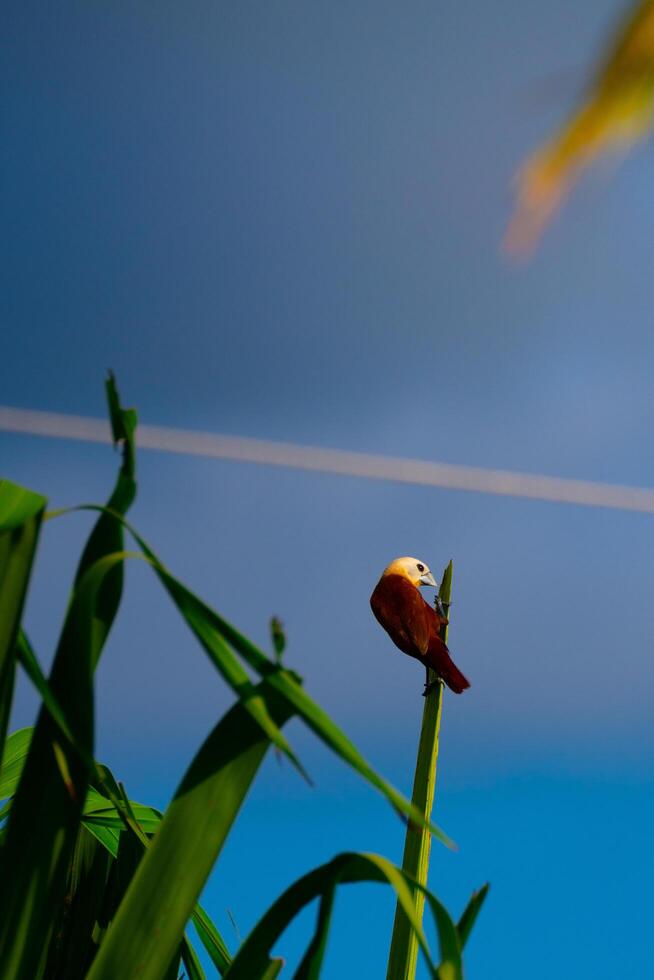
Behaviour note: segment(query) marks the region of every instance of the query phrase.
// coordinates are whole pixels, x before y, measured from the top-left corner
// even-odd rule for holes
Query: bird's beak
[[[429,572],[422,575],[419,580],[421,585],[425,585],[434,587],[438,586],[431,572]]]

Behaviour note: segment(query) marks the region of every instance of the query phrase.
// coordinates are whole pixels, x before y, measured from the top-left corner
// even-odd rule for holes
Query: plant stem
[[[444,684],[440,680],[425,698],[412,795],[412,801],[429,823],[434,801],[436,775]],[[404,912],[398,902],[395,915],[387,972],[387,980],[414,980],[417,966],[418,944],[416,936]],[[406,832],[402,870],[423,885],[427,886],[431,841],[431,835],[428,830],[409,821]],[[452,565],[451,560],[444,572],[439,594],[447,614],[451,596]],[[422,922],[425,898],[423,893],[414,888],[414,900],[419,919]],[[427,675],[429,683],[439,680],[430,668]],[[447,626],[443,626],[441,633],[442,640],[447,640]]]

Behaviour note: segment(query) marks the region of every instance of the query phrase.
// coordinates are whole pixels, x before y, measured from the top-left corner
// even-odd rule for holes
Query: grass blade
[[[225,975],[225,980],[262,980],[270,964],[270,950],[293,919],[305,906],[318,897],[321,901],[316,931],[305,956],[295,976],[297,980],[314,980],[318,977],[326,944],[334,889],[340,884],[368,881],[391,884],[417,935],[431,976],[435,979],[439,974],[430,954],[421,924],[417,917],[412,894],[413,883],[402,871],[380,856],[372,854],[345,853],[300,878],[277,899],[248,936],[236,955],[230,968]],[[458,939],[455,926],[447,912],[434,896],[426,894],[437,925],[442,951],[448,950],[447,963],[452,980],[462,980],[460,955],[448,953],[451,945],[456,946]]]
[[[205,974],[193,947],[187,937],[185,936],[182,943],[181,957],[187,972],[189,980],[206,980]]]
[[[16,658],[39,694],[43,703],[52,717],[68,740],[75,743],[75,736],[68,724],[66,717],[45,676],[33,650],[25,631],[21,629],[16,644]]]
[[[4,745],[13,695],[15,672],[15,642],[19,626],[40,527],[46,504],[45,498],[8,481],[0,480],[0,756]]]
[[[123,460],[110,500],[111,510],[101,513],[88,539],[76,573],[71,600],[55,655],[49,687],[69,726],[66,738],[45,704],[41,710],[7,824],[5,844],[0,855],[0,943],[6,975],[19,980],[35,980],[53,925],[52,910],[57,908],[65,892],[67,870],[75,843],[93,760],[93,672],[119,606],[122,591],[123,527],[116,515],[123,516],[134,498],[134,443],[135,413],[121,409],[112,375],[106,385],[114,441],[122,443]],[[18,644],[25,654],[25,644]]]
[[[113,888],[113,906],[104,914],[108,924],[113,918],[118,904],[136,867],[136,861],[127,865],[124,849],[127,845],[125,835],[120,836],[126,825],[126,815],[117,808],[120,789],[110,770],[94,762],[90,766],[95,772],[94,778],[100,790],[89,787],[83,810],[82,826],[101,843],[110,856],[118,858],[119,866],[116,872],[123,884],[117,893]],[[71,741],[75,742],[64,713],[41,670],[39,663],[26,635],[21,631],[19,639],[21,662],[41,696],[50,713],[63,732]],[[34,729],[30,728],[14,733],[7,741],[7,747],[0,772],[0,799],[12,796],[17,786]],[[205,910],[196,904],[193,914],[193,920],[201,940],[216,967],[222,975],[232,961],[226,943]],[[130,800],[126,803],[139,828],[132,840],[136,839],[138,857],[149,844],[147,835],[156,833],[162,818],[160,811]],[[134,831],[128,820],[127,831]],[[119,843],[125,842],[119,855]],[[75,743],[80,753],[83,747]]]
[[[78,834],[69,868],[65,899],[58,911],[57,921],[48,953],[45,976],[54,980],[81,980],[85,975],[94,953],[93,933],[104,899],[110,867],[113,861],[93,836],[82,827]]]
[[[222,937],[206,912],[200,905],[196,904],[192,919],[194,926],[203,945],[220,975],[223,976],[231,964],[232,958]]]
[[[461,947],[464,947],[474,926],[475,922],[488,893],[490,885],[487,883],[472,895],[457,925]]]
[[[261,980],[275,980],[285,965],[284,959],[280,958],[271,959],[267,968],[261,976]]]
[[[85,546],[78,568],[75,581],[76,586],[87,570],[104,556],[122,552],[124,546],[122,522],[116,516],[126,514],[136,495],[135,468],[135,448],[134,435],[137,423],[136,412],[132,409],[125,410],[121,406],[114,377],[111,372],[105,385],[114,445],[121,447],[122,459],[115,485],[106,507],[102,510]],[[120,603],[123,585],[123,564],[118,562],[105,579],[96,603],[94,628],[97,632],[96,647],[99,655]]]
[[[249,676],[237,660],[223,637],[213,624],[214,612],[170,573],[135,529],[119,513],[112,513],[113,517],[129,531],[181,614],[216,668],[234,692],[243,702],[254,719],[277,748],[285,754],[308,782],[309,778],[279,727],[275,725]],[[82,505],[77,507],[51,514],[50,517],[86,510],[106,512],[107,508],[96,505]],[[280,669],[262,653],[261,657],[272,670]]]
[[[59,906],[65,891],[67,869],[75,843],[90,773],[87,760],[93,754],[93,717],[92,676],[107,629],[98,629],[98,624],[110,625],[98,615],[98,598],[109,574],[124,560],[124,554],[106,556],[85,571],[75,588],[53,664],[50,686],[82,748],[82,753],[64,737],[45,706],[41,710],[8,820],[5,843],[0,854],[0,948],[3,952],[3,968],[12,980],[32,980],[39,975],[41,959],[53,926],[52,911]]]
[[[34,728],[28,727],[16,731],[7,737],[0,767],[0,800],[14,796],[28,753]]]
[[[295,980],[318,980],[323,962],[334,903],[336,887],[336,881],[332,881],[325,889],[321,897],[315,934],[296,973]]]
[[[237,702],[213,730],[195,758],[165,814],[159,830],[138,869],[88,976],[88,980],[113,980],[117,976],[130,980],[138,975],[139,980],[159,980],[179,944],[195,904],[269,745],[270,741],[242,703]],[[285,724],[291,712],[265,681],[256,688],[277,725]]]

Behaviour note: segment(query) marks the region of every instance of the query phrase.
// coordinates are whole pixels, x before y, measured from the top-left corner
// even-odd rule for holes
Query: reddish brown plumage
[[[460,693],[471,685],[451,659],[447,645],[442,641],[439,634],[444,621],[432,607],[427,604],[416,587],[405,576],[398,574],[384,574],[372,594],[370,602],[373,613],[398,648],[408,655],[431,667],[455,693]]]

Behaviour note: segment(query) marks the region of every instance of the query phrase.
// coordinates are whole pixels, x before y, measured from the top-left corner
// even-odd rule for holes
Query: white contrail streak
[[[633,487],[421,460],[320,448],[149,425],[138,425],[137,441],[140,448],[244,462],[256,463],[343,475],[476,492],[631,511],[654,513],[654,489]],[[101,419],[0,406],[0,431],[100,443],[111,442],[109,424]]]

